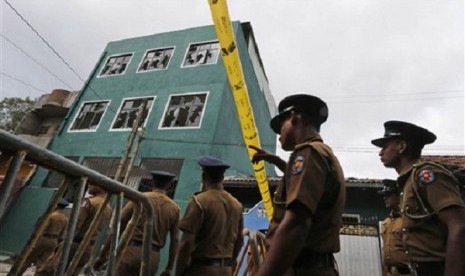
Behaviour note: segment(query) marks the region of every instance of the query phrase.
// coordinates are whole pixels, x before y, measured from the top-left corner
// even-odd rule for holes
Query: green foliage
[[[34,104],[36,100],[27,97],[25,98],[14,97],[10,98],[5,98],[0,101],[0,129],[2,129],[13,133],[25,115],[33,109]]]

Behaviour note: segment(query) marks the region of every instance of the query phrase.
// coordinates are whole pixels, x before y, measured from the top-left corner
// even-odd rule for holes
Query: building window
[[[109,104],[109,101],[101,101],[97,102],[84,102],[81,107],[72,124],[69,131],[96,130]]]
[[[142,105],[145,100],[148,101],[142,115],[142,117],[140,121],[139,126],[145,125],[145,121],[151,110],[153,104],[154,98],[152,95],[152,97],[125,99],[124,99],[117,115],[112,125],[111,130],[130,130],[133,126],[136,120],[138,112]]]
[[[131,53],[129,54],[117,55],[109,57],[99,76],[101,77],[104,76],[119,75],[124,74],[131,59],[133,54]]]
[[[207,97],[207,93],[205,91],[204,93],[186,94],[171,96],[166,108],[164,114],[160,128],[200,128],[201,121],[204,113],[204,108],[206,104]]]
[[[141,63],[140,64],[137,72],[143,72],[167,69],[170,59],[174,51],[174,47],[170,47],[170,48],[148,50],[145,55]]]
[[[342,223],[346,225],[349,224],[359,224],[361,219],[361,216],[358,214],[343,214],[342,217]]]
[[[220,46],[218,41],[212,41],[214,42],[209,42],[190,44],[185,57],[182,67],[192,67],[201,65],[216,64],[217,62],[220,51]]]

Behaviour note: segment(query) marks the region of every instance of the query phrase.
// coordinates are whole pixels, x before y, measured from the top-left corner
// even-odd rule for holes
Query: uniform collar
[[[303,145],[310,142],[318,141],[323,142],[322,138],[321,137],[318,133],[315,133],[315,134],[305,139],[300,143],[295,146],[294,149],[298,149],[299,148]]]

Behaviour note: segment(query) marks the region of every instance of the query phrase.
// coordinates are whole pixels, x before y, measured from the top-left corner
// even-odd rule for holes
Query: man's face
[[[400,198],[398,194],[394,193],[389,193],[385,195],[384,194],[383,199],[384,199],[386,208],[394,209],[399,207],[400,202]]]
[[[381,161],[385,167],[391,168],[395,168],[400,163],[401,155],[402,144],[402,140],[394,138],[386,141],[383,146],[379,153],[379,154]]]
[[[291,151],[293,150],[295,146],[294,127],[292,120],[293,116],[294,116],[294,112],[289,112],[289,114],[282,118],[280,122],[280,135],[279,140],[281,144],[282,149],[286,151]]]

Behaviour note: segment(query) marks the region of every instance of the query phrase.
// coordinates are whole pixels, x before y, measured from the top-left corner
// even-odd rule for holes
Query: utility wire
[[[3,38],[17,49],[20,51],[25,55],[31,59],[37,64],[52,75],[59,80],[69,88],[72,89],[72,87],[62,79],[54,73],[44,65],[33,57],[33,56],[30,55],[24,50],[16,44],[10,39],[6,36],[4,34],[0,33],[0,36]]]
[[[441,91],[426,91],[422,92],[402,93],[393,93],[377,95],[367,94],[355,94],[340,96],[332,96],[324,97],[327,99],[344,98],[348,98],[369,97],[380,97],[401,96],[407,96],[418,95],[433,94],[454,93],[462,92],[462,94],[465,90],[445,90]]]
[[[36,90],[41,92],[46,93],[45,91],[33,86],[33,85],[30,84],[22,80],[9,75],[3,72],[0,72],[0,74],[6,77],[16,81],[20,83]]]
[[[7,0],[3,0],[17,15],[24,23],[26,23],[29,28],[41,39],[56,56],[73,72],[76,77],[84,83],[85,83],[85,81],[71,66],[46,40],[25,18],[19,13],[19,11],[14,8],[11,3],[10,4]],[[93,92],[95,96],[101,100],[105,100],[89,85],[87,88]],[[110,110],[115,114],[117,114],[117,112],[109,106],[108,107],[109,111]]]
[[[48,47],[64,64],[83,82],[85,82],[85,81],[64,59],[45,39],[17,10],[6,0],[3,1],[20,17],[22,21],[26,23],[29,28],[43,41]]]

